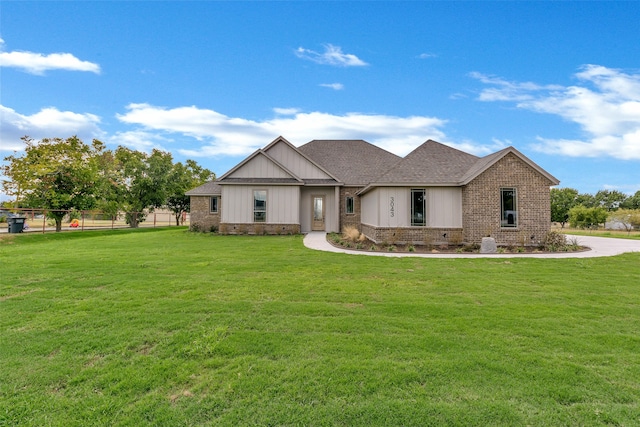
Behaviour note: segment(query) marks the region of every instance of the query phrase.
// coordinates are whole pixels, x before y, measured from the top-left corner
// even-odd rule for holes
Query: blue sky
[[[640,2],[305,2],[1,1],[0,10],[0,157],[22,151],[20,136],[36,138],[79,136],[87,142],[96,137],[112,148],[122,145],[147,152],[156,147],[172,153],[176,162],[191,158],[220,176],[246,156],[281,135],[297,146],[314,139],[364,139],[402,156],[429,138],[481,156],[512,145],[561,180],[561,186],[591,193],[608,188],[634,194],[640,187]]]

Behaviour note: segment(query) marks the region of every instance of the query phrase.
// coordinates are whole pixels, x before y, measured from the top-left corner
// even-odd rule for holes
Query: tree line
[[[567,222],[573,228],[592,228],[604,223],[608,220],[617,222],[622,227],[629,231],[634,228],[640,228],[640,190],[631,196],[616,190],[600,190],[595,195],[579,193],[575,188],[552,188],[551,193],[551,221],[560,223],[563,229]]]
[[[155,149],[149,154],[120,146],[113,150],[108,150],[103,142],[94,139],[90,145],[75,136],[66,139],[56,138],[47,138],[37,141],[26,136],[20,139],[26,144],[24,154],[5,157],[1,172],[8,178],[2,181],[4,193],[15,198],[15,207],[47,210],[47,216],[56,222],[56,232],[61,230],[62,220],[69,211],[98,210],[115,217],[121,212],[125,212],[126,223],[135,228],[145,219],[145,212],[165,206],[174,214],[177,225],[182,214],[190,210],[189,197],[184,195],[186,191],[215,178],[215,174],[192,160],[174,163],[170,153]]]

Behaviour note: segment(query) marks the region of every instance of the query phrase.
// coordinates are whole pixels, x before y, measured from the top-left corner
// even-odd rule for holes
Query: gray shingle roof
[[[215,181],[210,181],[185,193],[185,195],[190,196],[204,196],[221,195],[221,186]]]
[[[314,140],[297,148],[297,149],[347,185],[363,186],[373,181],[383,172],[394,166],[402,158],[363,140]]]
[[[388,183],[398,184],[403,183],[428,184],[451,184],[458,183],[466,173],[480,158],[442,144],[432,140],[428,140],[397,163],[385,173],[371,181],[380,184]]]

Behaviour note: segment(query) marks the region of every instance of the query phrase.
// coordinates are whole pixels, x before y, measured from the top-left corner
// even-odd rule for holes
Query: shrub
[[[567,250],[567,245],[566,236],[556,231],[549,231],[545,236],[543,242],[543,246],[546,251],[554,252],[565,251]]]
[[[347,226],[343,228],[343,232],[342,232],[344,240],[350,240],[348,241],[356,242],[360,239],[361,235],[360,231],[355,227],[353,226]]]
[[[415,248],[413,245],[409,245],[408,247],[408,251],[411,252],[415,252],[416,249]]]

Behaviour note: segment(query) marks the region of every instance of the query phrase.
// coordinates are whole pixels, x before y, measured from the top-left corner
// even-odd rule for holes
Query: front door
[[[312,219],[312,223],[311,227],[312,231],[325,231],[325,209],[324,196],[313,196]]]

